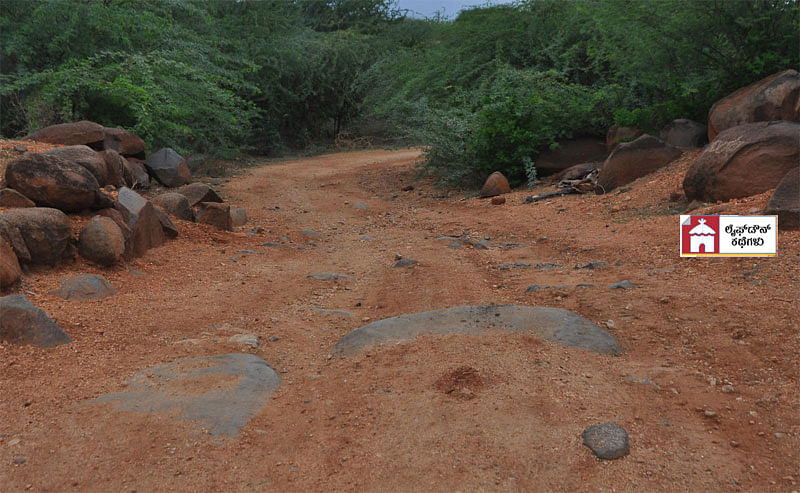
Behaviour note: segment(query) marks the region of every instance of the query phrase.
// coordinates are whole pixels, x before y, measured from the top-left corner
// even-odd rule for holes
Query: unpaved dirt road
[[[678,220],[667,197],[677,189],[691,156],[635,183],[630,191],[602,196],[570,196],[534,204],[521,204],[528,191],[513,192],[502,207],[415,181],[416,150],[352,152],[273,164],[251,169],[221,188],[227,200],[249,210],[250,224],[235,233],[218,232],[197,224],[180,222],[182,236],[130,263],[103,271],[77,260],[57,269],[28,272],[20,289],[70,333],[75,342],[50,350],[0,345],[0,490],[65,491],[425,491],[514,490],[537,491],[790,491],[800,489],[799,305],[800,233],[780,232],[778,257],[769,259],[678,259]],[[264,359],[281,375],[282,385],[236,438],[220,438],[170,413],[154,415],[116,410],[108,404],[79,406],[84,401],[125,389],[125,381],[141,369],[181,358],[248,351]],[[529,336],[497,333],[424,337],[350,358],[329,357],[338,338],[371,320],[448,306],[491,303],[551,306],[572,310],[609,329],[626,350],[622,357],[603,356],[547,343]],[[50,294],[60,277],[78,272],[102,273],[120,290],[117,295],[98,302],[66,302]],[[617,461],[600,461],[581,443],[580,434],[588,425],[617,422],[630,433],[631,455]],[[764,205],[768,194],[698,211],[744,213]],[[239,332],[258,335],[262,344],[256,350],[226,341]],[[488,241],[488,250],[437,239],[443,235]],[[352,275],[353,280],[321,281],[306,277],[314,272]],[[419,260],[417,265],[394,269],[397,254]],[[611,282],[630,280],[636,289],[608,289]],[[596,269],[575,269],[593,260],[608,264]],[[323,239],[312,240],[300,231],[314,229]],[[528,293],[529,285],[548,286]],[[351,315],[317,311],[344,310]]]

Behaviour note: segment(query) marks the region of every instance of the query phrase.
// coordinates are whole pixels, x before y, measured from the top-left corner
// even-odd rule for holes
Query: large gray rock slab
[[[59,280],[60,288],[52,293],[63,299],[71,301],[79,301],[100,300],[113,295],[118,292],[104,276],[85,274],[66,278]]]
[[[486,306],[461,306],[418,313],[402,315],[377,321],[361,327],[342,338],[334,348],[333,353],[342,356],[351,356],[371,346],[408,340],[420,335],[436,335],[456,333],[474,335],[481,334],[490,329],[529,334],[557,343],[603,354],[618,355],[622,353],[622,348],[613,336],[587,319],[567,310],[556,308],[508,305],[500,306],[490,305]]]
[[[147,413],[162,413],[178,409],[182,419],[194,421],[208,428],[213,435],[237,435],[239,431],[264,406],[269,396],[280,386],[280,376],[263,360],[253,354],[229,354],[183,359],[149,368],[139,372],[128,381],[130,391],[101,397],[90,402],[111,402],[117,409]]]
[[[41,347],[53,347],[57,345],[71,342],[71,338],[43,311],[32,304],[25,295],[18,294],[0,297],[0,341],[6,340],[12,343],[25,344]]]

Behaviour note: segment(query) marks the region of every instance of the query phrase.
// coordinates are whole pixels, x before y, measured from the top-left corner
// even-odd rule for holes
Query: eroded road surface
[[[569,196],[523,205],[524,196],[544,190],[512,192],[501,207],[460,192],[447,192],[415,179],[416,150],[346,152],[252,168],[219,188],[227,200],[248,210],[249,223],[232,234],[178,220],[182,236],[132,262],[104,271],[80,261],[27,275],[23,291],[70,335],[74,342],[50,350],[0,345],[0,490],[67,491],[305,491],[334,490],[413,491],[487,490],[790,491],[800,488],[800,401],[798,389],[798,289],[800,285],[800,233],[780,233],[777,259],[679,259],[677,208],[667,197],[679,188],[689,157],[634,183],[632,189],[603,196]],[[621,355],[601,354],[522,333],[497,330],[417,336],[345,354],[333,352],[338,341],[357,328],[388,317],[458,306],[510,304],[568,309],[608,332],[622,348]],[[67,302],[50,293],[60,278],[81,272],[105,275],[119,292],[101,301]],[[631,454],[613,461],[601,461],[580,441],[588,426],[610,422],[627,429]],[[245,387],[247,408],[221,426],[186,397],[235,396]],[[766,195],[724,204],[726,213],[746,213],[765,204]],[[245,376],[199,366],[198,360],[250,365]],[[141,392],[154,388],[162,401],[128,399],[95,399]],[[235,352],[258,356],[210,358]],[[177,372],[187,378],[176,382],[164,378]],[[268,392],[254,383],[263,379],[271,385]],[[181,405],[162,406],[163,399],[173,399]]]

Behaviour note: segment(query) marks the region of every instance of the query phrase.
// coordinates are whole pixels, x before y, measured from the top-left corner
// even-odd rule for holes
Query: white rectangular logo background
[[[709,216],[692,222],[692,218],[701,216],[681,215],[680,222],[682,230],[681,239],[681,256],[773,256],[777,254],[777,216],[740,216],[730,215],[717,216],[718,222],[715,233],[718,241],[718,251],[699,253],[694,245],[690,246],[685,245],[685,236],[682,229],[692,224],[711,222]],[[710,231],[706,229],[706,234]]]

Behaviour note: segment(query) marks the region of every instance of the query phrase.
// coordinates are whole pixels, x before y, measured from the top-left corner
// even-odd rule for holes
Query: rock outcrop
[[[779,121],[751,123],[730,128],[722,132],[706,147],[689,168],[683,182],[684,191],[688,200],[699,200],[707,202],[722,201],[758,194],[776,187],[786,174],[800,164],[800,123]]]
[[[800,74],[795,70],[787,70],[768,77],[736,91],[715,103],[709,111],[708,138],[711,142],[724,130],[748,123],[780,120],[791,121],[800,121]]]
[[[702,147],[708,142],[707,133],[707,126],[703,124],[687,119],[675,119],[659,132],[659,138],[668,144],[680,148],[695,148]]]
[[[597,177],[596,193],[606,193],[618,187],[629,183],[669,164],[681,155],[681,151],[655,137],[645,134],[631,142],[619,144],[605,162]]]
[[[790,170],[777,186],[770,199],[763,214],[774,215],[778,215],[778,226],[780,230],[796,230],[800,229],[800,164],[796,169]]]

